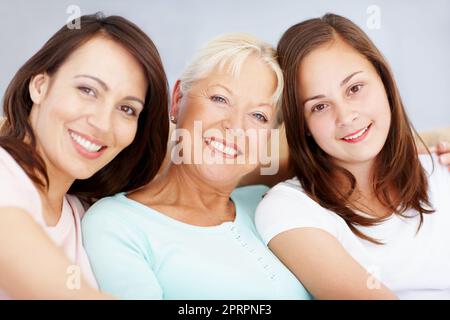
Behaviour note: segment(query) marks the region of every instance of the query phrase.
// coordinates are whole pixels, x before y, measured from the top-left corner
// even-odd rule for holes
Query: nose
[[[114,109],[111,107],[107,107],[103,105],[99,105],[88,115],[87,120],[88,124],[93,127],[97,130],[103,132],[107,132],[110,130],[111,126],[112,110]]]
[[[239,135],[239,133],[245,130],[244,125],[244,115],[243,113],[236,110],[232,110],[234,111],[229,112],[222,122],[224,130],[233,132],[238,135]]]
[[[358,119],[359,115],[358,111],[351,105],[343,103],[341,103],[335,108],[336,112],[336,125],[339,127],[344,127],[352,124],[352,122]]]

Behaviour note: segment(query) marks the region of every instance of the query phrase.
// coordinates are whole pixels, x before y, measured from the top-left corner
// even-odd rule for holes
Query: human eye
[[[267,123],[268,121],[268,119],[264,114],[260,113],[253,113],[252,115],[259,121],[263,123]]]
[[[316,112],[321,112],[327,108],[329,106],[326,104],[318,104],[314,105],[311,109],[311,110],[313,113]]]
[[[226,97],[225,99],[223,96],[217,95],[212,95],[210,98],[211,101],[219,103],[227,103]]]
[[[95,90],[87,86],[79,86],[77,87],[79,91],[80,91],[84,94],[90,96],[95,97],[97,96]]]
[[[122,105],[118,108],[122,111],[128,116],[132,116],[133,117],[137,116],[137,114],[136,109],[130,106],[126,105]]]
[[[363,86],[363,84],[357,84],[350,86],[350,88],[348,90],[348,94],[351,95],[356,94],[362,90]]]

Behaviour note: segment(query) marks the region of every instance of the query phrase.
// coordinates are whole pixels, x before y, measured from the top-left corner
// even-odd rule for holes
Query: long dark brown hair
[[[17,72],[5,92],[3,108],[6,119],[1,131],[0,146],[7,150],[20,165],[35,184],[45,189],[48,187],[49,182],[45,164],[36,147],[36,138],[29,121],[29,115],[33,104],[29,92],[30,79],[35,75],[41,73],[54,74],[72,52],[96,35],[106,36],[124,47],[142,66],[148,85],[143,111],[139,115],[137,132],[134,141],[114,158],[111,162],[88,179],[74,181],[68,192],[88,201],[116,193],[120,191],[135,189],[149,182],[156,174],[163,161],[166,152],[169,128],[168,113],[168,86],[166,77],[158,51],[149,37],[133,23],[120,16],[105,16],[98,14],[81,16],[79,29],[71,29],[65,26],[55,33],[36,54],[31,57]]]
[[[401,215],[409,208],[419,211],[420,217],[419,229],[423,222],[423,214],[433,213],[427,193],[428,188],[426,175],[419,161],[414,137],[417,135],[407,116],[391,71],[386,60],[365,33],[355,24],[346,18],[333,14],[327,14],[320,18],[310,19],[290,27],[283,35],[278,44],[277,50],[280,64],[285,76],[285,85],[282,109],[290,155],[289,162],[307,195],[323,207],[334,212],[344,219],[352,232],[361,238],[381,245],[379,240],[367,236],[356,228],[357,225],[372,226],[382,222],[384,218],[367,218],[355,213],[350,198],[356,188],[356,181],[353,175],[347,170],[334,164],[309,134],[299,91],[299,69],[304,58],[315,49],[334,40],[338,37],[345,42],[371,62],[383,82],[389,102],[391,114],[391,124],[386,142],[375,162],[373,188],[380,202],[396,214]],[[337,172],[342,174],[348,181],[350,187],[343,191],[341,184],[333,183]]]

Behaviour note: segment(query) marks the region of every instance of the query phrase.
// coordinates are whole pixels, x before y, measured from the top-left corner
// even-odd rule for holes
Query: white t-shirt
[[[257,228],[266,244],[277,235],[285,231],[297,228],[312,227],[326,231],[337,239],[352,257],[397,295],[400,299],[450,299],[450,172],[433,155],[434,165],[434,172],[430,156],[421,155],[420,160],[427,173],[429,185],[429,199],[436,212],[429,215],[424,213],[424,223],[417,234],[419,219],[418,212],[411,209],[403,214],[414,218],[405,218],[395,215],[378,225],[370,227],[357,227],[360,231],[369,236],[382,241],[386,245],[377,245],[355,236],[342,218],[333,212],[322,207],[305,194],[297,178],[280,183],[269,191],[257,208],[255,218]]]

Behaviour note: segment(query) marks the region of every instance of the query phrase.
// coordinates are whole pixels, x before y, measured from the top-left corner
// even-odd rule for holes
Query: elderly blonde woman
[[[83,221],[84,243],[100,288],[104,291],[121,298],[152,299],[309,299],[309,295],[302,285],[280,261],[266,248],[256,231],[253,220],[255,208],[267,188],[262,186],[252,186],[236,189],[241,178],[259,166],[258,158],[259,150],[265,149],[270,138],[269,132],[277,124],[277,111],[283,86],[282,74],[271,46],[245,34],[231,34],[214,39],[203,48],[176,83],[173,92],[170,121],[176,124],[177,142],[170,165],[159,177],[146,186],[130,193],[122,193],[98,201],[88,212]],[[200,154],[200,160],[195,158],[195,154]]]

